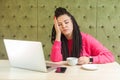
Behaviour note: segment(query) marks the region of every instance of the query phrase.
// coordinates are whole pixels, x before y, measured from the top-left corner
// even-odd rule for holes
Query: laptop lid
[[[10,61],[11,66],[19,68],[22,68],[32,70],[38,71],[47,72],[46,64],[43,51],[42,44],[41,42],[31,41],[16,40],[8,39],[4,39],[4,42],[5,46],[9,61]]]

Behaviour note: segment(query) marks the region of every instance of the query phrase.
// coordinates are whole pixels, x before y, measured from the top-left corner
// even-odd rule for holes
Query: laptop
[[[44,53],[43,51],[42,44],[41,42],[33,41],[16,40],[8,39],[4,39],[4,41],[3,39],[4,43],[8,57],[9,61],[11,66],[14,67],[26,69],[31,70],[44,72],[48,72],[58,67],[60,65],[55,64],[57,65],[53,64],[54,65],[50,64],[47,65],[44,57]],[[47,66],[52,66],[48,68],[47,67]]]

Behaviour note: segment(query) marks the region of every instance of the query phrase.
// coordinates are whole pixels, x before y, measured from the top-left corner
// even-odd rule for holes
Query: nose
[[[65,22],[64,24],[63,22],[62,27],[65,28],[66,26]]]

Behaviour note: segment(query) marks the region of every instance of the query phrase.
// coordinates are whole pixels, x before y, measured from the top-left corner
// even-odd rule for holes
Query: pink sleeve
[[[93,63],[98,63],[98,64],[102,63],[106,63],[113,62],[114,61],[114,57],[112,53],[106,48],[98,41],[94,38],[92,36],[88,35],[88,39],[90,40],[89,43],[90,41],[91,51],[91,55],[93,58]]]
[[[54,44],[53,44],[50,56],[51,61],[56,62],[62,61],[61,46],[61,42],[59,41],[54,41]]]

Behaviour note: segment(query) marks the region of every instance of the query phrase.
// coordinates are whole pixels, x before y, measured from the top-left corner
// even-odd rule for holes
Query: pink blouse
[[[114,57],[113,54],[98,41],[94,38],[88,34],[82,33],[81,32],[82,38],[82,44],[83,50],[81,56],[85,56],[89,57],[89,56],[93,57],[93,63],[98,63],[96,64],[105,63],[113,62],[114,61]],[[50,57],[51,61],[56,62],[62,61],[63,59],[61,52],[61,41],[54,41],[54,44],[53,44]],[[68,46],[69,52],[71,52],[72,46],[72,40],[68,40]]]

